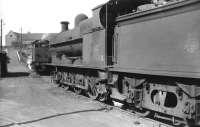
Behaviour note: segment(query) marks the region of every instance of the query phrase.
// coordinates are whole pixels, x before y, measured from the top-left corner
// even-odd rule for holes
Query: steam
[[[41,40],[45,40],[51,35],[48,33],[46,33],[42,35]]]

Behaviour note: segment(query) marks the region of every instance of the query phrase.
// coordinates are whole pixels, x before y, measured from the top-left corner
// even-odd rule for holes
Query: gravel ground
[[[133,115],[129,115],[126,113],[119,110],[114,109],[109,111],[105,110],[105,106],[97,102],[91,100],[85,97],[78,96],[71,92],[67,92],[60,88],[55,87],[55,85],[49,82],[48,78],[45,77],[35,78],[30,77],[27,69],[17,61],[15,50],[9,50],[9,54],[11,59],[11,63],[9,65],[9,77],[0,80],[0,127],[10,126],[15,127],[23,126],[24,127],[67,127],[65,126],[74,127],[154,127],[159,126],[157,123],[143,119]]]

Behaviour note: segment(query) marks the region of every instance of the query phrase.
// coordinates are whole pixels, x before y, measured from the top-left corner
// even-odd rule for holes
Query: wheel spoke
[[[93,86],[89,85],[88,89],[88,93],[87,91],[89,97],[93,99],[97,99],[98,95],[97,89],[95,85]]]

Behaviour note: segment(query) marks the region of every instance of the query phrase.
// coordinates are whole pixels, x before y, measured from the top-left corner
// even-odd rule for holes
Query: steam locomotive
[[[122,102],[134,108],[134,110],[145,116],[152,114],[155,119],[159,119],[166,120],[177,126],[186,125],[192,126],[200,124],[200,31],[200,0],[189,0],[167,1],[156,3],[149,0],[111,0],[106,3],[98,6],[92,10],[93,16],[90,18],[83,14],[79,14],[75,19],[75,27],[69,31],[68,26],[69,22],[61,22],[62,26],[62,31],[56,35],[51,41],[44,40],[33,43],[33,62],[36,70],[48,68],[51,72],[54,81],[62,85],[65,89],[72,88],[78,94],[83,92],[93,99],[97,99],[104,102],[107,98]]]

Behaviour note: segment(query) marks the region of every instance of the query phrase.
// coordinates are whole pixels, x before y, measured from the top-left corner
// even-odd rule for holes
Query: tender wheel
[[[87,93],[89,97],[95,100],[96,98],[97,100],[98,95],[97,88],[94,84],[94,86],[89,85],[88,88],[88,89]]]
[[[82,90],[82,89],[77,87],[73,87],[74,92],[77,94],[81,94]]]

